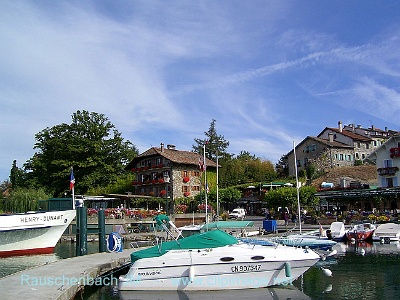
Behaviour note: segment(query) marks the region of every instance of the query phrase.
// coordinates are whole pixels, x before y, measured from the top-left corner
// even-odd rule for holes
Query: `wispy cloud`
[[[212,119],[217,119],[217,130],[232,142],[230,152],[249,151],[259,156],[276,161],[291,148],[293,140],[299,142],[307,135],[313,135],[339,118],[354,119],[359,123],[374,116],[398,126],[400,57],[398,52],[400,25],[395,17],[391,18],[390,26],[382,25],[379,34],[364,35],[362,39],[345,36],[351,33],[340,18],[343,10],[333,3],[324,5],[325,14],[321,13],[321,5],[305,8],[296,2],[226,1],[165,2],[161,1],[56,1],[21,1],[4,2],[0,11],[0,38],[2,54],[0,58],[0,132],[3,139],[9,141],[0,154],[0,174],[8,173],[13,159],[17,159],[20,165],[33,154],[34,134],[46,127],[69,121],[71,114],[80,109],[104,113],[128,139],[144,150],[161,142],[177,144],[178,149],[190,149],[194,138],[203,136]],[[382,17],[377,14],[372,18],[381,18],[373,24],[384,24],[390,13]],[[365,18],[353,21],[366,30]],[[324,108],[327,103],[330,108],[329,115]]]

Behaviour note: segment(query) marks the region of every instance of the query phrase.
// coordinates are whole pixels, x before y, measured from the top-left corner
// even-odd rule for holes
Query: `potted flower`
[[[187,183],[188,181],[189,183],[190,178],[186,176],[187,177],[183,177],[183,182]]]

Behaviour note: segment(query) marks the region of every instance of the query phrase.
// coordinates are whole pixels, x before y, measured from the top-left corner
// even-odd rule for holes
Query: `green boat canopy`
[[[133,252],[131,255],[131,262],[133,263],[138,260],[144,258],[158,257],[164,254],[170,250],[191,249],[198,249],[215,248],[224,246],[231,245],[238,243],[238,240],[234,237],[228,234],[223,231],[216,229],[184,238],[176,240],[161,243],[158,245],[145,249]]]

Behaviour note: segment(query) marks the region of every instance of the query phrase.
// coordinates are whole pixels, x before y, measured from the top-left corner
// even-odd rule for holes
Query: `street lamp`
[[[165,173],[163,177],[166,184],[165,188],[166,192],[165,194],[166,198],[166,205],[165,207],[166,215],[168,215],[168,209],[169,211],[168,206],[169,206],[168,201],[168,185],[170,182],[170,178],[168,173]]]

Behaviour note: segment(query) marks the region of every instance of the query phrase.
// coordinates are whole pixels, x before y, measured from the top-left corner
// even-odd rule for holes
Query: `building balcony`
[[[379,177],[380,176],[394,176],[399,169],[398,167],[388,167],[384,168],[379,168],[377,169]]]

